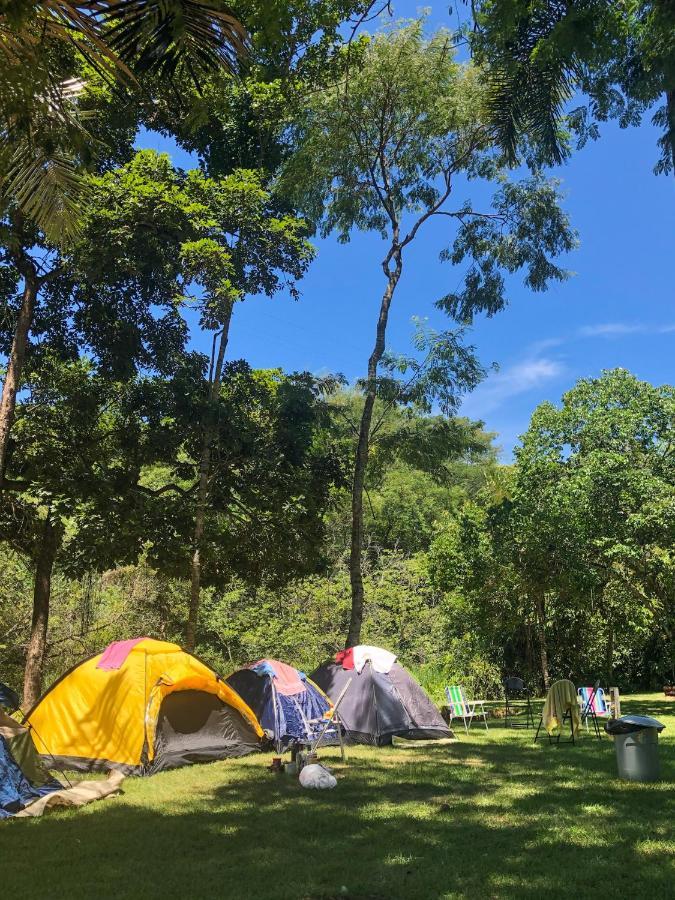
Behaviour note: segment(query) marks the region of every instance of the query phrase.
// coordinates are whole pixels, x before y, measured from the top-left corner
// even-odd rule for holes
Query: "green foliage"
[[[469,37],[475,57],[485,68],[489,88],[487,108],[499,140],[512,162],[528,141],[547,162],[560,162],[569,155],[569,131],[576,133],[580,145],[598,135],[597,122],[617,118],[621,127],[638,124],[646,111],[656,108],[654,122],[663,128],[657,172],[671,172],[675,161],[675,11],[670,0],[640,0],[624,3],[609,3],[604,0],[576,0],[565,4],[550,0],[482,0],[473,7],[476,28]],[[569,103],[576,91],[587,97],[586,105],[569,110]]]
[[[29,0],[23,3],[3,3],[0,7],[0,80],[4,86],[0,99],[0,203],[14,206],[55,243],[77,234],[79,216],[88,191],[83,176],[98,157],[109,158],[113,141],[105,140],[113,136],[87,128],[92,97],[102,89],[116,110],[135,107],[123,95],[127,89],[140,87],[129,66],[139,74],[155,72],[166,78],[184,72],[197,84],[198,74],[222,67],[230,73],[236,66],[237,56],[245,51],[246,35],[239,21],[221,4],[180,0],[127,0],[123,2],[75,3],[64,0]],[[90,81],[95,87],[83,105],[78,102]]]
[[[508,182],[484,116],[485,89],[475,68],[454,61],[451,36],[442,30],[426,42],[421,21],[376,34],[366,46],[357,71],[312,98],[297,125],[297,150],[281,171],[281,187],[325,235],[336,230],[340,240],[348,241],[352,229],[377,231],[391,241],[392,251],[385,265],[416,236],[418,229],[430,216],[443,215],[457,222],[455,244],[441,256],[456,265],[471,258],[463,290],[438,302],[440,306],[465,321],[478,311],[496,312],[506,304],[502,272],[524,271],[526,285],[541,291],[550,282],[567,276],[551,259],[574,248],[576,239],[561,208],[556,185],[538,176],[516,183]],[[498,184],[490,210],[477,210],[467,200],[452,210],[447,208],[458,173]]]
[[[555,675],[618,678],[629,684],[672,678],[672,600],[675,505],[675,471],[673,461],[675,411],[672,386],[651,386],[620,369],[581,382],[565,395],[560,409],[546,402],[536,410],[518,453],[510,496],[486,510],[468,505],[444,524],[434,541],[428,558],[433,585],[448,592],[489,645],[503,647],[505,666],[533,670],[535,633],[541,629],[549,650],[549,663]]]
[[[250,36],[250,45],[236,79],[217,71],[200,80],[198,87],[187,73],[175,79],[153,79],[150,103],[138,97],[141,117],[149,129],[171,135],[186,150],[197,154],[204,169],[212,177],[227,175],[237,168],[264,170],[270,178],[293,150],[291,126],[311,95],[330,77],[355,60],[354,50],[342,55],[339,50],[344,44],[344,26],[357,23],[372,4],[367,0],[240,0],[234,5]]]
[[[384,549],[414,553],[428,548],[436,519],[459,504],[466,493],[475,494],[480,490],[478,470],[492,458],[491,437],[482,430],[481,424],[461,418],[426,414],[417,405],[401,406],[383,391],[385,398],[376,400],[371,437],[371,451],[366,475],[365,542],[371,553]],[[359,419],[363,408],[363,398],[354,391],[342,391],[330,397],[331,429],[337,450],[347,471],[353,454]],[[348,543],[349,511],[346,502],[335,503],[330,515],[329,534],[333,556],[338,557]],[[398,392],[394,396],[396,400],[402,395]]]
[[[217,436],[205,526],[202,561],[204,584],[224,586],[237,576],[252,584],[279,582],[320,567],[323,559],[323,514],[333,486],[342,482],[342,469],[327,434],[327,411],[322,396],[323,384],[307,374],[285,375],[277,370],[253,371],[243,361],[225,364],[220,395],[213,411]],[[171,401],[172,435],[176,436],[171,456],[161,468],[142,473],[142,484],[148,494],[143,512],[146,517],[148,560],[161,571],[177,578],[186,574],[192,549],[190,539],[194,514],[193,495],[199,476],[202,413],[207,403],[202,381],[166,385]]]

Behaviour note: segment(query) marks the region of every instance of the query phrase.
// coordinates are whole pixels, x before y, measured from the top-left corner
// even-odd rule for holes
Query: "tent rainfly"
[[[225,680],[254,711],[262,727],[271,737],[279,753],[295,741],[311,739],[316,730],[316,726],[332,708],[332,701],[306,675],[293,667],[273,659],[262,659],[233,673]]]
[[[244,755],[258,749],[263,732],[253,712],[237,693],[204,664],[175,644],[146,638],[139,638],[110,644],[105,651],[75,666],[61,677],[43,696],[27,716],[38,751],[51,768],[85,771],[118,771],[124,774],[143,775],[188,764]]]
[[[352,679],[340,706],[340,720],[349,742],[381,746],[391,744],[393,736],[414,740],[438,740],[454,736],[434,704],[410,673],[396,661],[396,656],[388,651],[366,645],[361,645],[336,654],[335,658],[319,667],[310,678],[335,702],[344,686]]]

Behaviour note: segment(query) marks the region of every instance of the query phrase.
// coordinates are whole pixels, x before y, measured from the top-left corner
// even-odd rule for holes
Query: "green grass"
[[[486,734],[478,726],[454,745],[399,749],[351,748],[345,766],[332,751],[321,754],[339,777],[338,788],[325,792],[303,791],[294,778],[268,773],[268,755],[193,767],[125,782],[123,795],[77,811],[55,812],[39,820],[10,820],[0,825],[1,897],[15,898],[260,898],[278,900],[481,898],[520,898],[612,896],[666,898],[675,896],[675,705],[656,695],[624,698],[621,710],[654,714],[668,725],[661,739],[662,782],[648,786],[617,781],[612,742],[584,737],[578,746],[532,744],[533,732],[506,731],[499,723]]]

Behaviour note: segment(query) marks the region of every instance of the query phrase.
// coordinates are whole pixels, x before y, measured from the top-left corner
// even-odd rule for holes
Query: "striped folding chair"
[[[611,718],[611,711],[602,688],[597,683],[592,687],[582,687],[578,689],[579,704],[581,709],[581,720],[587,731],[589,730],[588,721],[590,719],[596,736],[601,740],[601,733],[598,718]]]
[[[486,730],[488,730],[487,716],[487,712],[484,705],[484,701],[480,700],[468,701],[461,686],[455,685],[444,688],[448,704],[450,715],[450,725],[454,718],[462,718],[466,732],[467,734],[474,718],[482,718]]]

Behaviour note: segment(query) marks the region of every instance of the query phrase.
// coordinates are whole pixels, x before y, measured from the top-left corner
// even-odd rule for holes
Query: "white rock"
[[[322,766],[319,764],[311,764],[304,767],[301,772],[299,777],[300,785],[306,788],[321,789],[332,789],[337,785],[337,781],[335,777]]]

